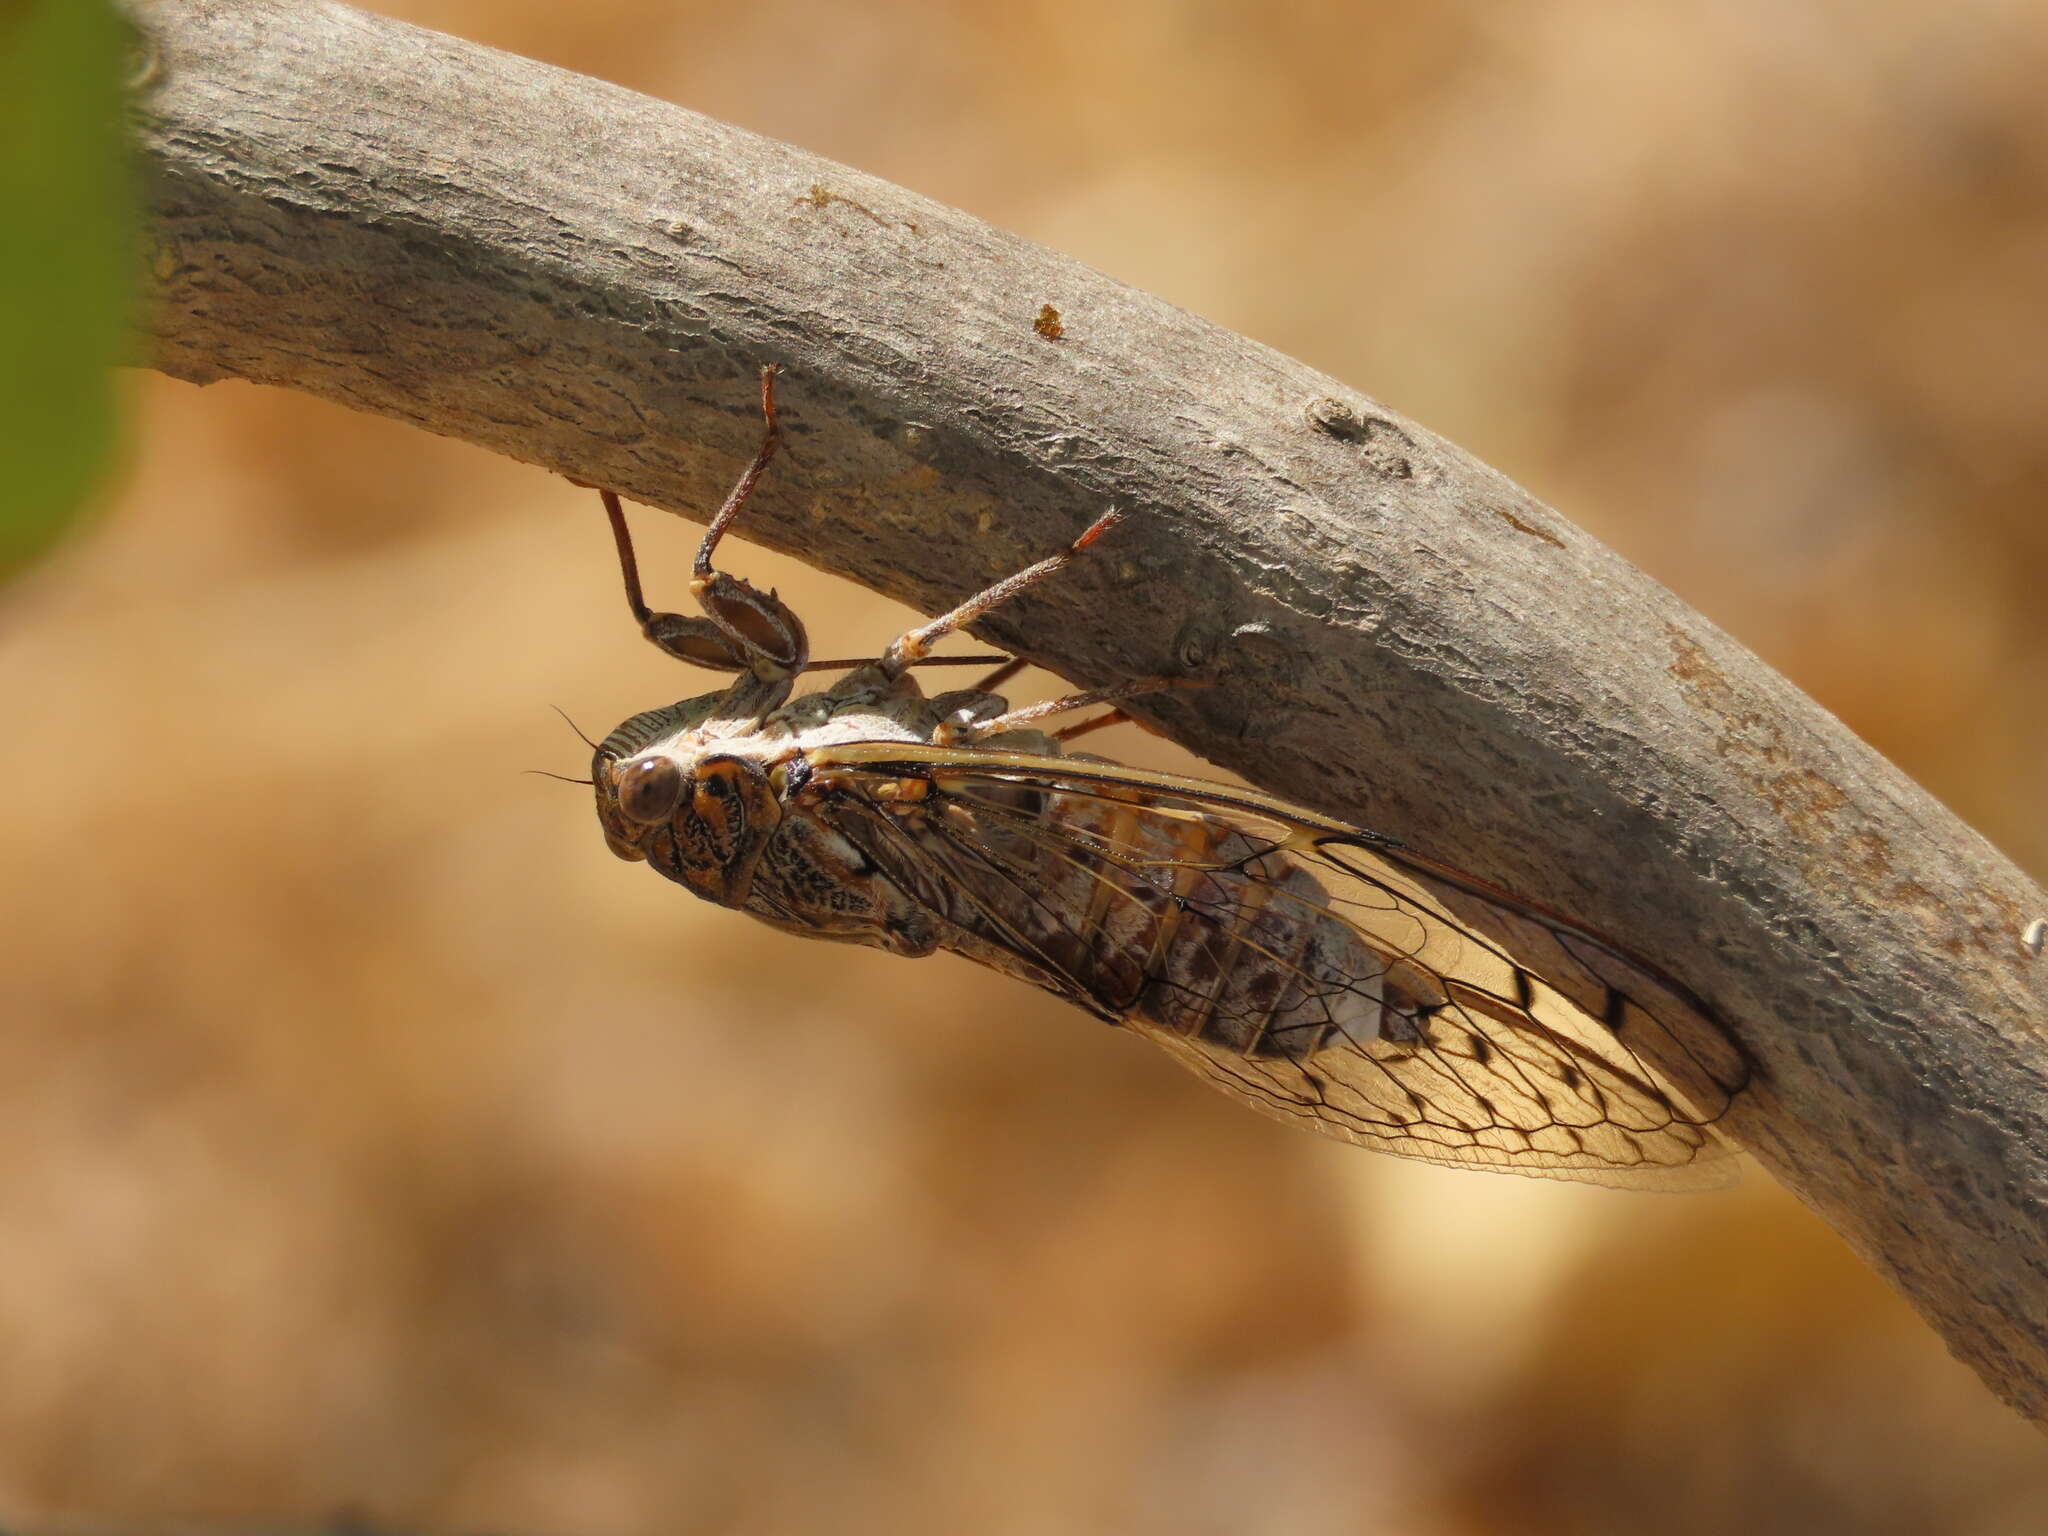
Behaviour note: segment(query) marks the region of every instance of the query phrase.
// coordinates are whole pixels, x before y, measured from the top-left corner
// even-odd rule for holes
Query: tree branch
[[[703,517],[753,448],[756,365],[784,362],[790,448],[748,515],[747,534],[931,611],[1063,544],[1108,503],[1133,513],[1111,546],[982,625],[984,636],[1089,684],[1158,672],[1211,672],[1219,686],[1159,696],[1146,714],[1205,757],[1318,808],[1364,821],[1611,932],[1671,969],[1733,1021],[1761,1070],[1727,1127],[1895,1282],[2010,1403],[2048,1419],[2048,1108],[2040,1043],[2048,973],[2020,938],[2043,893],[1968,828],[1730,639],[1497,473],[1356,391],[1043,249],[876,179],[614,87],[318,0],[157,0],[136,10],[155,48],[140,132],[153,182],[156,366],[181,377],[283,383]]]

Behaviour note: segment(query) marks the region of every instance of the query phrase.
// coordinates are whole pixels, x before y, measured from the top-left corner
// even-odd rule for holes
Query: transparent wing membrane
[[[1325,821],[1265,796],[1089,761],[996,752],[964,753],[894,744],[825,749],[812,755],[817,801],[893,879],[1024,964],[1032,979],[1144,1034],[1186,1066],[1255,1109],[1347,1141],[1431,1162],[1613,1184],[1700,1188],[1729,1181],[1728,1149],[1709,1129],[1748,1079],[1745,1059],[1701,1004],[1645,963],[1577,925],[1366,832]]]

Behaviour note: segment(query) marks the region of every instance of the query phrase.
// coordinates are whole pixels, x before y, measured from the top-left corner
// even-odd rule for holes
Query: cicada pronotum
[[[1009,661],[976,687],[926,697],[913,675],[936,641],[1073,560],[1118,520],[1110,513],[1061,551],[900,637],[869,662],[811,662],[804,627],[779,599],[713,568],[713,554],[778,447],[772,367],[761,378],[766,432],[758,455],[708,527],[690,583],[701,618],[649,610],[617,496],[604,492],[632,610],[647,638],[676,657],[740,675],[729,689],[634,715],[594,750],[596,806],[609,846],[707,899],[795,933],[921,956],[946,948],[1045,989],[1142,1036],[1250,1107],[1341,1139],[1436,1163],[1623,1185],[1694,1186],[1726,1182],[1729,1149],[1710,1129],[1747,1080],[1744,1055],[1684,987],[1585,927],[1369,832],[1260,793],[1067,753],[1065,742],[1122,716],[1116,709],[1050,734],[1039,721],[1173,684],[1155,678],[1014,709],[992,690],[1022,665]],[[827,666],[853,668],[828,689],[791,698],[798,676]]]

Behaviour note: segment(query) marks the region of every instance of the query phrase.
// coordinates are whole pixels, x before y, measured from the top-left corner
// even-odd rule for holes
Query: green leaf
[[[122,81],[129,32],[106,0],[0,0],[0,290],[0,579],[9,576],[49,547],[78,514],[112,467],[119,440],[115,366],[128,357],[135,298],[138,217],[125,129]]]

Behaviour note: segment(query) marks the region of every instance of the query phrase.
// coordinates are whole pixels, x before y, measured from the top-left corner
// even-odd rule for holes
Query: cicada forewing
[[[893,879],[976,940],[972,952],[1143,1034],[1195,1072],[1259,1111],[1356,1144],[1430,1162],[1626,1186],[1710,1187],[1731,1181],[1730,1149],[1710,1129],[1748,1079],[1745,1057],[1697,998],[1620,947],[1565,919],[1379,837],[1260,794],[1083,758],[874,742],[811,751],[808,803]]]

